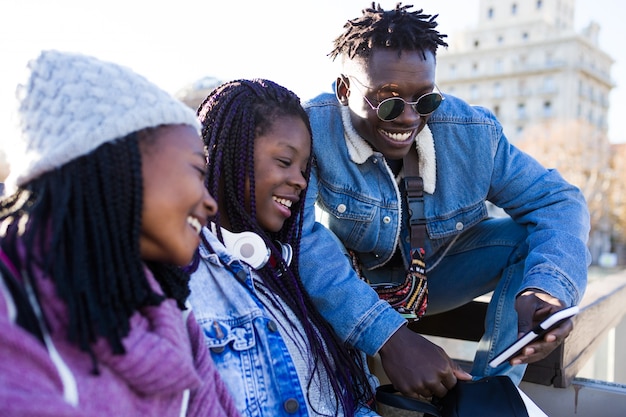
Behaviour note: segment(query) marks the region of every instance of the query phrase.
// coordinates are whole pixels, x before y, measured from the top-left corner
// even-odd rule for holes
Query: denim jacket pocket
[[[339,238],[342,242],[351,242],[352,249],[362,252],[369,252],[375,250],[380,230],[378,223],[374,221],[380,211],[377,203],[371,199],[355,198],[356,196],[349,192],[329,188],[320,184],[319,193],[317,203],[329,214],[328,219],[328,226]],[[363,239],[367,236],[367,240]]]
[[[232,349],[238,351],[243,351],[251,349],[255,346],[254,328],[251,321],[240,322],[235,324],[230,321],[206,320],[200,322],[204,333],[207,346],[213,353],[221,353],[230,344]]]
[[[375,213],[375,202],[370,198],[361,198],[353,192],[339,190],[331,188],[325,183],[321,183],[319,189],[318,201],[324,206],[325,210],[334,216],[340,219],[362,222],[372,221]]]
[[[233,398],[240,413],[244,416],[264,415],[273,404],[268,400],[273,396],[272,392],[271,379],[263,377],[267,372],[269,365],[265,363],[264,356],[259,350],[252,319],[244,320],[231,318],[223,320],[214,320],[210,319],[199,321],[204,331],[206,345],[209,349],[212,358],[219,371],[221,377],[231,392],[236,393]]]

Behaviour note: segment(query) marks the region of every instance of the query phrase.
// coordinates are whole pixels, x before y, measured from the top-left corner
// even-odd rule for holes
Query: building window
[[[494,15],[494,11],[493,8],[489,8],[487,12],[487,18],[491,20],[492,19]]]
[[[479,40],[474,40],[474,47],[477,48],[479,47]]]
[[[517,13],[517,4],[515,3],[513,3],[511,7],[511,13],[512,15],[516,15]]]
[[[552,117],[552,106],[550,101],[546,101],[543,105],[543,115],[545,118],[549,118]]]
[[[537,9],[541,9],[542,7],[542,0],[537,0],[536,3],[536,7]]]
[[[456,77],[456,73],[457,69],[455,64],[451,64],[449,67],[449,72],[450,78],[454,78]]]
[[[547,76],[546,78],[545,76],[543,83],[543,87],[544,93],[554,93],[556,90],[554,80],[551,76]]]
[[[529,36],[528,32],[523,32],[522,35],[522,39],[523,41],[527,41],[529,37]]]
[[[522,79],[518,81],[518,95],[523,96],[528,95],[528,89],[527,85],[526,80]]]
[[[494,115],[499,119],[501,118],[500,113],[500,107],[499,105],[495,105],[493,109]]]
[[[502,88],[501,84],[498,82],[494,84],[493,95],[494,98],[502,98],[503,95]]]
[[[527,115],[526,112],[526,108],[525,103],[518,103],[517,108],[517,115],[518,119],[526,119]]]
[[[604,92],[600,91],[598,94],[598,99],[601,106],[605,108],[608,107],[608,103],[607,98]]]
[[[494,66],[494,70],[496,74],[499,74],[503,72],[503,64],[502,59],[499,59],[499,58],[495,60]]]
[[[498,44],[502,44],[503,42],[503,36],[501,35],[500,34],[497,38],[497,42]]]
[[[584,96],[584,84],[582,80],[579,80],[578,85],[578,92],[580,96]]]
[[[479,96],[479,90],[477,85],[474,84],[470,86],[470,100],[474,101],[478,100]]]
[[[475,75],[478,73],[478,63],[474,62],[473,64],[472,62],[472,74]]]

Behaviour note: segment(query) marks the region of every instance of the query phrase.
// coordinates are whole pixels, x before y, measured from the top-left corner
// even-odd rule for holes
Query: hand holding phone
[[[524,335],[508,347],[488,363],[493,368],[494,368],[516,356],[523,348],[563,322],[577,314],[579,311],[579,306],[574,306],[555,312],[543,321],[532,330]]]

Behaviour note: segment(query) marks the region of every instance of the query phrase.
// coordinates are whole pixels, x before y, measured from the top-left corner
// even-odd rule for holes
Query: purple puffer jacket
[[[199,416],[238,416],[235,406],[213,363],[203,342],[203,336],[192,313],[183,325],[183,316],[173,300],[167,300],[157,307],[146,307],[132,316],[130,333],[123,341],[127,353],[123,355],[112,355],[108,343],[101,339],[94,347],[100,370],[100,376],[91,374],[92,364],[89,355],[67,341],[67,314],[65,306],[57,296],[50,281],[39,277],[38,284],[43,309],[54,346],[69,369],[77,388],[77,395],[67,395],[69,383],[63,384],[59,371],[51,359],[49,352],[37,338],[14,323],[10,316],[12,297],[0,287],[0,413],[3,417],[22,416],[44,417],[95,416],[135,417],[156,416],[160,417]],[[160,293],[160,288],[151,274],[147,272],[151,285]],[[68,404],[68,397],[75,399],[76,405]],[[184,400],[186,389],[190,393],[188,402]],[[181,413],[186,407],[186,415]]]

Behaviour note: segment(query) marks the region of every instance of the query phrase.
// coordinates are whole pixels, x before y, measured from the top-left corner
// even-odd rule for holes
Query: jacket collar
[[[420,173],[424,182],[424,191],[430,194],[434,193],[436,185],[436,159],[435,155],[434,138],[427,124],[422,131],[416,136],[415,145],[418,153]],[[341,113],[347,147],[351,160],[357,164],[364,164],[375,152],[368,142],[359,135],[354,128],[351,121],[349,108],[346,106],[341,106]],[[400,176],[404,176],[401,171]]]

